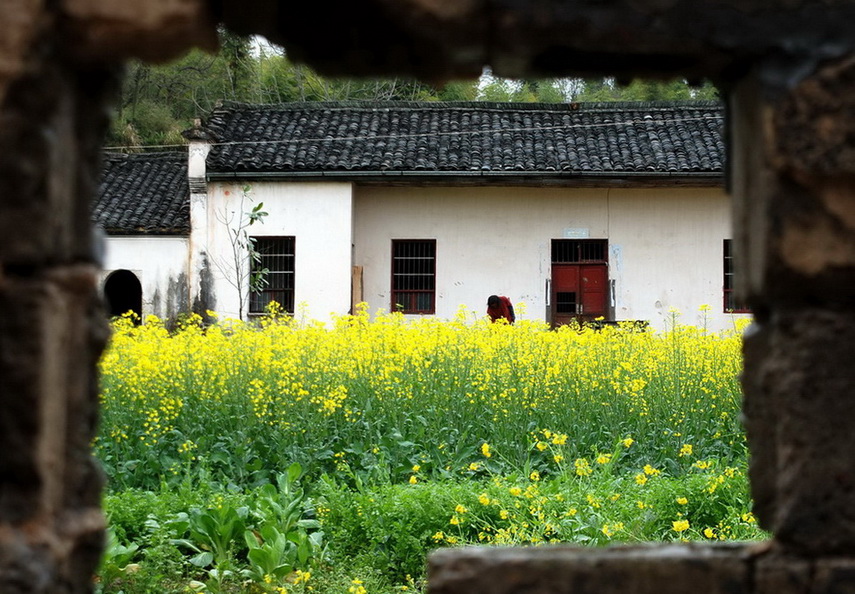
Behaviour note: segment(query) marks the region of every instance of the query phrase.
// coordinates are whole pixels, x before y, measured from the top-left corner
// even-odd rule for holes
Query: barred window
[[[734,266],[734,262],[732,248],[732,240],[726,238],[723,242],[723,310],[727,313],[750,313],[751,309],[744,304],[737,302],[735,294],[735,285],[736,271]]]
[[[294,314],[295,238],[291,237],[253,237],[255,248],[261,258],[251,261],[251,275],[255,275],[266,269],[266,282],[262,290],[250,293],[249,314],[263,314],[271,302],[276,301],[287,313]]]
[[[607,240],[602,239],[580,240],[552,239],[552,264],[565,264],[595,262],[607,262]]]
[[[404,313],[425,314],[435,314],[436,258],[436,240],[392,240],[392,248],[391,311],[400,311]]]

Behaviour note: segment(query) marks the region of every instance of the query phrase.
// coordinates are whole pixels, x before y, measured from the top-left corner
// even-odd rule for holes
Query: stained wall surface
[[[101,277],[103,282],[112,271],[125,269],[133,272],[142,285],[142,317],[152,315],[164,320],[175,320],[179,315],[190,311],[188,275],[189,257],[189,239],[184,237],[112,236],[105,239],[104,267]]]
[[[350,308],[353,208],[351,183],[296,183],[290,184],[261,182],[244,184],[209,183],[207,213],[207,254],[216,297],[216,310],[221,317],[237,319],[240,315],[238,293],[235,284],[235,265],[230,239],[231,229],[235,228],[238,215],[260,204],[268,214],[262,221],[246,228],[248,235],[258,237],[295,237],[295,306],[307,305],[299,308],[303,317],[329,321],[331,314],[345,315]]]
[[[355,202],[354,264],[364,268],[364,299],[373,309],[391,307],[391,243],[393,239],[435,239],[437,247],[436,274],[436,316],[452,319],[460,307],[483,316],[488,294],[504,294],[511,298],[528,319],[547,320],[547,283],[551,278],[551,240],[585,236],[608,241],[610,300],[616,320],[647,320],[655,329],[664,329],[671,320],[670,309],[682,312],[681,323],[697,324],[700,305],[709,305],[708,323],[711,330],[731,329],[735,318],[746,315],[723,312],[723,240],[731,238],[729,200],[718,188],[693,189],[513,188],[444,188],[358,187]]]

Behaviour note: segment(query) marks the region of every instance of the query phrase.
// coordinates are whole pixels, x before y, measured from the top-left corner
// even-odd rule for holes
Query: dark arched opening
[[[107,278],[104,284],[104,296],[109,317],[119,316],[131,311],[135,313],[137,322],[142,319],[142,290],[141,285],[136,275],[127,270],[118,270],[111,273]]]

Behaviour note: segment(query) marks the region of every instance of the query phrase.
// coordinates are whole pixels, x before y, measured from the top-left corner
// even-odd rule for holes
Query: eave
[[[435,171],[360,171],[338,170],[316,172],[274,171],[225,171],[221,172],[208,170],[207,181],[246,181],[250,180],[290,182],[333,181],[351,181],[358,184],[385,185],[448,186],[515,186],[540,187],[723,187],[725,178],[723,172],[596,172],[484,171],[463,171],[457,172]]]

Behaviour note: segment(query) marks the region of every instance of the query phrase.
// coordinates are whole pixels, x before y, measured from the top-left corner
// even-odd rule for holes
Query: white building
[[[700,305],[708,305],[707,325],[715,330],[732,326],[737,308],[733,300],[729,201],[723,190],[722,107],[712,103],[669,104],[308,103],[271,106],[228,105],[214,112],[204,125],[189,132],[189,232],[167,245],[164,237],[110,235],[107,268],[139,271],[144,311],[164,315],[164,296],[180,294],[168,287],[186,283],[186,307],[214,310],[226,318],[259,314],[271,299],[320,321],[350,311],[354,304],[365,300],[372,311],[381,309],[452,318],[461,307],[483,314],[489,294],[507,294],[524,317],[560,324],[572,319],[644,320],[662,329],[674,308],[682,312],[682,323],[697,323]],[[252,237],[261,260],[252,264],[247,252],[232,245],[236,233]],[[250,296],[249,269],[267,269],[267,287]],[[249,226],[246,217],[257,205],[266,216]]]
[[[162,153],[154,154],[110,155],[106,157],[100,190],[93,207],[94,218],[107,234],[102,283],[109,315],[118,315],[131,310],[140,315],[156,315],[165,319],[173,319],[190,308],[189,261],[190,243],[189,190],[187,182],[187,158],[185,153]]]

